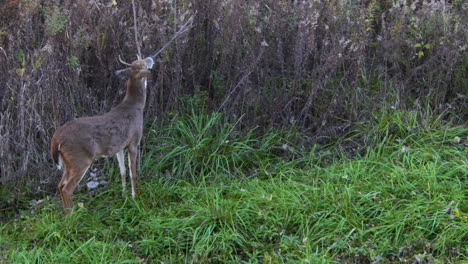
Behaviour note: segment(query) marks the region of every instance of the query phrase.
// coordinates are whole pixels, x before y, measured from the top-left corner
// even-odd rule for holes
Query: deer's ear
[[[123,79],[129,77],[131,70],[132,69],[129,68],[125,69],[119,70],[115,72],[115,76],[121,79]]]
[[[146,70],[141,70],[137,75],[136,77],[139,79],[142,78],[148,78],[152,76],[151,72],[150,71],[145,69]]]
[[[147,69],[151,69],[153,67],[154,63],[154,59],[152,57],[148,57],[144,59],[145,64]]]

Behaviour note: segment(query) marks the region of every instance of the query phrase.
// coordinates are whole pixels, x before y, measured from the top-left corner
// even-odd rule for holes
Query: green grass
[[[75,211],[69,216],[63,216],[58,197],[45,198],[43,203],[0,225],[0,263],[344,263],[463,263],[467,261],[468,222],[467,191],[468,160],[466,153],[467,128],[444,125],[436,118],[434,122],[423,122],[410,112],[385,113],[372,124],[365,125],[332,146],[302,146],[296,132],[272,131],[258,135],[255,130],[239,132],[234,122],[228,122],[220,115],[188,114],[177,117],[169,124],[147,133],[142,160],[142,174],[146,176],[139,180],[139,198],[121,197],[120,181],[99,190],[93,198],[82,189],[75,194]],[[355,153],[362,153],[350,159],[336,147],[347,142],[366,142]]]

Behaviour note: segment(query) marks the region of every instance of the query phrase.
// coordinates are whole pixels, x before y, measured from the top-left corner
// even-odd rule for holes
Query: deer
[[[151,77],[150,71],[154,63],[154,55],[143,59],[139,58],[130,64],[123,62],[119,56],[119,61],[130,67],[114,72],[118,77],[127,78],[127,86],[125,95],[122,102],[105,114],[78,118],[67,122],[55,130],[51,140],[50,151],[54,163],[59,169],[63,169],[63,174],[57,188],[60,194],[65,215],[72,213],[73,203],[72,195],[75,189],[97,157],[115,155],[118,162],[122,184],[122,194],[126,194],[126,182],[125,149],[128,153],[128,163],[132,197],[136,198],[137,158],[139,154],[139,148],[143,133],[143,112],[146,101],[147,78]]]

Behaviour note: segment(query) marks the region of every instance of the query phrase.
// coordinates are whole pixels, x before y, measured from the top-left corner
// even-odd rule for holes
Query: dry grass
[[[151,54],[165,43],[188,16],[194,15],[194,27],[191,32],[180,38],[158,58],[157,66],[149,91],[145,116],[147,120],[161,122],[170,114],[179,111],[178,98],[182,95],[207,95],[209,109],[219,109],[232,115],[243,116],[242,125],[250,127],[256,125],[261,127],[299,125],[314,135],[342,135],[350,125],[367,121],[371,112],[391,106],[398,109],[431,110],[437,113],[449,109],[454,113],[451,117],[462,121],[467,119],[467,99],[464,90],[467,86],[464,26],[467,22],[462,1],[454,1],[450,4],[395,4],[391,1],[369,1],[359,4],[349,1],[247,1],[239,0],[219,1],[189,0],[175,1],[138,1],[137,10],[143,54]],[[55,182],[57,174],[50,171],[47,151],[50,136],[58,125],[77,116],[90,115],[107,111],[122,98],[123,85],[111,73],[120,68],[117,58],[119,54],[128,60],[137,53],[133,37],[133,17],[130,1],[84,1],[35,1],[7,1],[0,5],[0,181]]]

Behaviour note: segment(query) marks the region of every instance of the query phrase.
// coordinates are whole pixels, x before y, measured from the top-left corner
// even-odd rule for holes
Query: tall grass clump
[[[260,166],[271,159],[277,158],[273,153],[274,148],[278,148],[281,140],[276,133],[272,132],[261,133],[255,129],[247,129],[243,130],[238,127],[243,116],[232,121],[227,116],[217,112],[208,113],[204,110],[196,110],[193,105],[187,111],[183,111],[172,118],[167,124],[162,126],[156,125],[151,126],[148,135],[149,140],[145,141],[144,147],[146,151],[142,165],[146,174],[155,175],[162,174],[169,178],[198,179],[214,178],[218,175],[228,175],[232,177],[244,176],[252,170]]]

